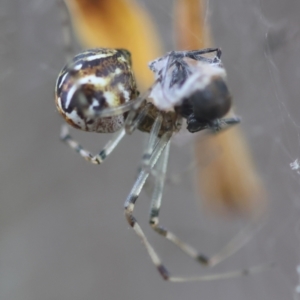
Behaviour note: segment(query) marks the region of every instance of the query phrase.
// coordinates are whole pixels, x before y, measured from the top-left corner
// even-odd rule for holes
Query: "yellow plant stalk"
[[[82,45],[87,48],[99,47],[120,48],[128,49],[132,54],[133,62],[133,66],[139,86],[148,87],[153,83],[153,74],[148,68],[148,61],[156,58],[162,54],[160,42],[152,21],[146,11],[133,0],[65,0],[69,10],[76,33]]]
[[[200,166],[197,170],[197,181],[199,192],[203,195],[204,203],[215,211],[221,213],[233,213],[239,215],[257,216],[264,212],[266,203],[266,195],[264,187],[260,178],[255,168],[245,140],[242,135],[242,131],[236,127],[215,136],[196,139],[195,148],[196,157],[200,155],[208,158],[214,152],[213,156],[205,166]]]
[[[196,161],[201,161],[197,170],[197,186],[206,206],[218,212],[228,214],[234,213],[241,215],[256,216],[264,211],[266,200],[266,194],[265,189],[254,165],[242,132],[237,126],[215,136],[197,138],[195,144],[195,151]],[[175,3],[175,23],[174,25],[177,43],[177,48],[182,50],[207,48],[212,46],[209,30],[209,24],[205,24],[204,13],[205,5],[204,0],[177,0]],[[209,161],[203,165],[202,161],[207,157]]]
[[[200,49],[211,46],[211,38],[209,26],[208,24],[205,24],[205,18],[204,20],[205,12],[205,6],[202,0],[176,0],[174,8],[174,26],[175,38],[178,50],[191,50]]]

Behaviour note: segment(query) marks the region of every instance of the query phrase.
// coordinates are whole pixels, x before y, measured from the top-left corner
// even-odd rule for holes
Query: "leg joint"
[[[157,268],[160,274],[164,280],[168,281],[170,277],[170,273],[169,272],[164,265],[161,264],[157,266]]]
[[[136,223],[136,218],[127,210],[125,210],[125,216],[127,221],[131,227],[135,227],[134,226]]]

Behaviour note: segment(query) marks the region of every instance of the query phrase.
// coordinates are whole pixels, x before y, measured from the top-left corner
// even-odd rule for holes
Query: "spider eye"
[[[79,129],[87,131],[106,132],[114,132],[120,129],[124,123],[124,115],[108,117],[97,117],[96,113],[94,117],[85,113],[99,112],[106,108],[114,108],[137,97],[138,93],[135,80],[131,66],[131,56],[129,51],[122,49],[111,49],[99,48],[83,52],[74,57],[71,63],[64,67],[60,73],[57,80],[55,92],[57,109],[69,124]]]

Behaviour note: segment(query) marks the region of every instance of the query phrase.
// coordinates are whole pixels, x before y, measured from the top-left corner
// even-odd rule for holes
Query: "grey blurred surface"
[[[299,18],[300,2],[295,0],[265,1],[251,0],[210,0],[208,15],[211,21],[216,45],[222,48],[237,112],[243,119],[242,125],[271,196],[270,216],[265,227],[240,251],[213,271],[201,268],[183,254],[147,228],[149,200],[143,192],[137,206],[137,215],[153,243],[173,273],[191,275],[233,270],[270,262],[277,262],[276,268],[250,277],[199,283],[173,284],[164,282],[157,273],[139,240],[128,226],[123,215],[123,203],[134,181],[143,145],[143,134],[138,133],[125,139],[104,165],[97,167],[88,164],[70,151],[58,138],[62,120],[55,110],[53,95],[56,75],[64,63],[61,41],[60,20],[54,0],[0,0],[0,173],[0,300],[20,300],[145,299],[205,299],[282,300],[295,299],[294,290],[298,283],[296,268],[300,261],[300,175],[288,165],[300,156],[300,107],[299,103],[300,73],[300,23]],[[213,253],[234,235],[241,223],[217,220],[199,210],[190,175],[180,186],[166,188],[161,216],[162,223],[206,253]],[[171,49],[172,12],[170,0],[143,0],[153,14],[165,39],[167,51]],[[170,170],[176,172],[192,159],[190,146],[172,149]],[[99,150],[109,136],[75,132],[77,138],[90,149]]]

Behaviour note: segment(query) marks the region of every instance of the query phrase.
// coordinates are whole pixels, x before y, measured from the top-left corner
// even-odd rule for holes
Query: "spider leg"
[[[199,122],[195,117],[193,113],[188,116],[187,121],[187,127],[188,131],[192,133],[194,132],[198,132],[202,130],[206,130],[206,129],[210,130],[214,133],[217,133],[228,129],[232,126],[238,124],[242,120],[238,117],[234,117],[236,116],[230,118],[216,119],[212,121],[208,122]]]
[[[169,145],[167,145],[163,153],[156,164],[155,169],[157,175],[155,178],[152,197],[150,208],[150,217],[149,221],[150,225],[154,230],[156,232],[164,237],[180,248],[182,251],[201,264],[205,266],[213,267],[232,255],[244,246],[261,227],[262,224],[255,225],[251,224],[242,229],[231,241],[216,254],[210,257],[200,253],[194,248],[180,239],[174,234],[165,228],[159,225],[159,214],[166,174],[169,150]],[[151,174],[155,176],[154,172]]]
[[[186,57],[190,58],[194,60],[204,62],[210,64],[214,63],[215,61],[215,59],[212,59],[201,56],[198,56],[193,54],[189,55],[189,54],[184,57]]]
[[[174,84],[183,85],[186,80],[191,73],[191,72],[188,65],[182,58],[179,58],[171,65],[175,64],[176,66],[172,73],[172,77],[170,82],[170,86],[171,88]]]
[[[170,52],[170,55],[168,55],[168,59],[165,67],[162,74],[161,86],[163,87],[165,84],[166,76],[168,71],[174,63],[176,60],[176,53],[177,52],[174,51]]]
[[[225,118],[220,120],[227,125],[233,125],[237,124],[241,122],[241,119],[238,117],[233,117],[229,118]]]
[[[210,48],[206,49],[200,50],[187,51],[184,55],[184,57],[187,57],[197,61],[201,61],[212,64],[213,63],[220,63],[220,59],[222,52],[220,48]],[[212,52],[216,52],[216,56],[213,58],[208,58],[203,56],[200,55],[210,53]]]
[[[149,159],[150,159],[154,149],[157,144],[158,140],[159,140],[158,135],[163,119],[162,115],[160,113],[157,118],[155,120],[152,126],[151,131],[148,138],[146,144],[145,142],[145,147],[143,153],[141,162],[137,173],[139,174],[142,169],[148,171],[152,176],[152,172],[154,172],[155,174],[154,176],[157,177],[156,175],[155,170],[150,168],[149,165]],[[149,182],[149,177],[144,185],[144,189],[147,194],[148,190],[152,188],[152,182]]]
[[[232,278],[255,273],[260,272],[266,269],[266,266],[262,265],[247,269],[213,275],[189,277],[175,277],[171,276],[167,268],[163,264],[157,253],[148,240],[142,229],[133,214],[136,201],[149,175],[149,170],[142,169],[139,174],[137,179],[124,205],[126,220],[140,238],[144,244],[149,255],[153,263],[164,280],[175,282],[200,281],[206,281],[229,278]],[[165,133],[159,140],[149,160],[148,161],[149,169],[153,168],[158,162],[162,172],[166,169],[169,147],[169,142],[171,137],[171,133]],[[159,195],[155,198],[160,200],[163,184],[159,187],[157,185],[157,191],[153,193]],[[155,210],[155,206],[160,206],[160,204],[153,200],[152,207],[154,212]]]
[[[130,133],[132,133],[138,126],[147,112],[149,108],[146,104],[137,115],[137,117],[133,120],[128,120],[126,119],[124,127],[113,135],[112,139],[108,141],[106,145],[103,148],[98,154],[94,155],[89,151],[83,148],[77,141],[73,139],[69,132],[69,129],[67,125],[62,125],[60,137],[62,141],[66,143],[74,150],[78,153],[85,159],[90,162],[94,164],[101,164],[111,153],[115,149],[119,143],[121,141],[128,131],[126,131],[126,127],[130,127]]]
[[[191,57],[189,56],[197,55],[201,55],[209,53],[216,52],[216,55],[219,59],[221,56],[222,52],[220,48],[207,48],[205,49],[198,50],[186,51],[182,51],[184,52],[184,56]]]
[[[149,166],[149,159],[151,158],[151,154],[152,154],[157,143],[159,138],[158,139],[158,134],[162,124],[163,120],[163,118],[161,114],[156,118],[156,119],[153,124],[151,129],[146,147],[143,153],[142,160],[142,166],[146,166],[145,167]]]
[[[158,233],[164,235],[162,236],[166,236],[167,235],[163,234],[163,229],[158,226],[158,219],[159,211],[161,206],[161,202],[166,175],[168,161],[170,146],[168,143],[163,153],[155,166],[154,173],[153,171],[151,175],[155,178],[154,179],[152,191],[152,197],[150,207],[150,218],[149,222],[152,228]]]
[[[85,149],[75,140],[73,138],[70,134],[68,125],[62,125],[60,137],[60,139],[68,145],[74,150],[78,153],[79,153],[81,157],[94,164],[102,164],[103,162],[111,153],[116,147],[125,135],[126,133],[124,128],[123,128],[119,131],[115,133],[111,140],[108,141],[108,142],[98,154],[94,155],[89,151]]]
[[[129,112],[124,126],[127,134],[131,134],[140,124],[144,118],[147,114],[152,104],[150,103],[146,103],[141,109],[137,109],[139,108],[139,106],[133,107]]]

